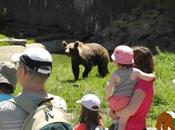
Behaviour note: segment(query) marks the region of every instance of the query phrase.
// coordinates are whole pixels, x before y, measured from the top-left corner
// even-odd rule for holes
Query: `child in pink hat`
[[[134,55],[132,48],[129,47],[125,45],[121,45],[116,47],[111,57],[117,67],[117,70],[113,72],[113,73],[108,83],[107,82],[106,92],[107,100],[110,108],[110,112],[116,112],[125,107],[128,105],[130,98],[134,89],[134,87],[138,78],[148,81],[154,80],[155,76],[154,74],[149,74],[145,73],[138,69],[133,67],[134,63],[133,55]],[[127,122],[128,119],[126,119],[123,117],[118,117],[118,119],[113,119],[113,122],[115,129],[120,130],[125,130],[125,126]]]

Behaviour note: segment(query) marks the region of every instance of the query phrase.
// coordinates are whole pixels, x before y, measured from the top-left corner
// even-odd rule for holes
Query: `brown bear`
[[[98,71],[101,77],[105,77],[107,75],[108,71],[108,63],[110,60],[109,54],[107,50],[107,49],[100,45],[96,43],[92,43],[84,44],[83,42],[77,41],[69,43],[69,44],[64,41],[63,40],[62,45],[63,45],[65,49],[65,53],[69,56],[71,57],[72,70],[74,75],[75,80],[78,80],[79,76],[79,65],[83,65],[85,68],[85,69],[82,76],[83,78],[88,77],[89,72],[92,70],[93,66],[98,66]]]

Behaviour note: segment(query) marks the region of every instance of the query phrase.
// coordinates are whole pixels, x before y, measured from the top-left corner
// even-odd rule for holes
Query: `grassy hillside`
[[[66,100],[68,107],[68,111],[72,113],[78,117],[79,110],[80,110],[80,106],[74,102],[79,99],[84,95],[88,93],[94,93],[98,95],[102,101],[102,108],[105,109],[107,107],[105,98],[104,89],[106,83],[109,78],[111,73],[115,70],[115,67],[112,62],[109,64],[110,72],[105,78],[101,78],[97,76],[98,75],[96,66],[91,72],[88,78],[84,79],[83,80],[81,74],[80,76],[80,80],[74,82],[73,74],[71,69],[70,58],[67,57],[63,55],[53,55],[53,72],[46,85],[46,88],[50,93],[61,96]],[[155,59],[155,71],[154,73],[156,74],[157,78],[155,82],[155,91],[154,102],[148,117],[147,120],[147,124],[149,127],[155,125],[155,121],[158,115],[162,112],[166,110],[175,110],[175,85],[172,84],[172,79],[174,79],[175,77],[175,55],[171,53],[162,53],[160,51],[158,55],[154,57]],[[105,117],[106,124],[109,125],[109,120],[110,119]],[[16,93],[20,92],[21,88],[17,86],[17,90]],[[78,118],[72,122],[78,122]],[[82,75],[83,68],[82,66],[81,69],[81,73]]]

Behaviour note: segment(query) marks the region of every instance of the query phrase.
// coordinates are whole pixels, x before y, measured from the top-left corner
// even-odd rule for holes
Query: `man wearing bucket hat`
[[[20,56],[19,59],[19,63],[17,69],[17,75],[16,73],[18,83],[22,86],[22,92],[12,100],[3,102],[0,106],[0,129],[3,130],[11,129],[20,130],[25,119],[33,110],[37,108],[39,103],[45,99],[49,97],[56,97],[57,102],[60,102],[56,105],[63,109],[66,109],[66,104],[64,100],[60,97],[60,98],[57,97],[47,93],[45,90],[45,83],[46,81],[49,77],[52,71],[52,58],[49,52],[46,50],[42,48],[36,47],[29,47],[31,48],[27,48]]]
[[[0,102],[6,100],[7,100],[13,97],[11,94],[14,92],[16,85],[16,70],[15,65],[9,62],[7,62],[3,61],[5,62],[0,62]]]
[[[117,70],[113,72],[113,73],[108,83],[107,84],[106,91],[106,95],[107,99],[110,109],[110,113],[114,113],[127,106],[129,102],[131,96],[134,89],[134,87],[138,78],[148,81],[150,81],[154,79],[155,78],[154,74],[149,74],[145,73],[140,70],[133,67],[134,63],[133,54],[134,54],[132,48],[129,47],[125,45],[120,45],[116,47],[111,57],[117,67]],[[112,127],[114,127],[114,129],[120,130],[124,130],[127,122],[127,121],[128,120],[121,117],[116,118],[118,119],[113,119],[113,123]]]
[[[100,112],[101,111],[100,108],[100,102],[101,102],[99,98],[96,95],[92,94],[88,94],[84,96],[81,99],[76,102],[77,103],[81,104],[81,112],[79,120],[80,120],[80,123],[75,126],[74,130],[104,130],[104,124],[102,116]]]

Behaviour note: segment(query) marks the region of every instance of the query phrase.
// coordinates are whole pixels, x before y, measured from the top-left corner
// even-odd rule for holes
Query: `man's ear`
[[[80,42],[79,41],[75,41],[74,48],[77,48],[78,47]]]
[[[67,41],[62,41],[62,44],[65,48],[68,44],[65,42]]]

